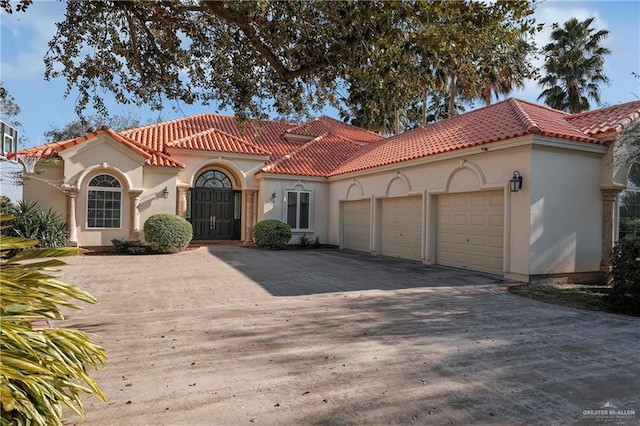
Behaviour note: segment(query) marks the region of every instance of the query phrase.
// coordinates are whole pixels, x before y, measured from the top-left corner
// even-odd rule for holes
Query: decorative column
[[[177,193],[178,197],[177,202],[177,215],[185,219],[186,219],[187,201],[187,193],[190,187],[186,186],[177,186]]]
[[[616,202],[620,189],[602,189],[603,205],[602,230],[602,257],[600,271],[605,272],[610,271],[611,264],[610,259],[610,253],[614,245],[616,234],[616,210],[617,206]]]
[[[245,207],[244,211],[245,223],[245,227],[244,244],[253,244],[252,231],[253,227],[255,223],[255,197],[256,191],[250,190],[245,191]]]
[[[131,204],[130,237],[128,237],[132,240],[140,240],[140,213],[139,211],[140,197],[143,191],[141,190],[129,190]]]
[[[67,225],[69,232],[68,238],[67,245],[73,247],[77,247],[78,245],[77,231],[76,212],[76,199],[79,191],[78,188],[72,187],[71,186],[63,188],[63,192],[67,195],[67,213],[66,217]]]

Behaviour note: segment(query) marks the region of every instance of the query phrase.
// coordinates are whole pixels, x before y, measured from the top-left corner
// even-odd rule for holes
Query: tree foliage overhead
[[[20,122],[16,119],[20,112],[20,108],[13,97],[9,93],[4,86],[5,85],[0,81],[0,118],[6,122],[16,127],[22,127]]]
[[[467,1],[422,0],[410,1],[217,1],[195,0],[139,1],[87,1],[69,0],[64,21],[60,22],[45,59],[47,78],[64,77],[68,82],[67,93],[78,88],[77,112],[90,105],[104,112],[103,93],[108,90],[121,103],[147,104],[158,110],[167,99],[191,104],[217,102],[222,108],[232,107],[237,115],[260,117],[271,111],[283,116],[320,109],[327,104],[340,105],[339,89],[354,93],[355,100],[343,95],[348,107],[362,107],[369,116],[376,117],[413,106],[428,93],[446,90],[448,79],[455,78],[457,91],[467,98],[479,97],[483,88],[491,78],[477,64],[489,64],[499,74],[527,75],[531,71],[527,64],[512,63],[514,49],[522,49],[523,35],[535,32],[531,0],[501,0],[489,4]]]
[[[121,131],[140,126],[140,120],[131,114],[125,115],[118,115],[106,116],[95,114],[90,116],[71,121],[61,126],[52,125],[47,129],[43,135],[44,141],[48,143],[66,140],[84,136],[88,133],[95,131],[105,126],[116,131]]]
[[[590,26],[596,18],[592,17],[581,21],[575,18],[569,19],[562,28],[556,23],[551,34],[551,42],[544,47],[545,61],[544,69],[546,73],[539,81],[540,86],[546,88],[537,99],[544,99],[545,104],[553,108],[574,113],[590,110],[589,98],[600,105],[600,84],[610,82],[604,71],[605,56],[611,53],[610,50],[601,46],[602,41],[609,36],[609,31],[602,29],[597,31]]]

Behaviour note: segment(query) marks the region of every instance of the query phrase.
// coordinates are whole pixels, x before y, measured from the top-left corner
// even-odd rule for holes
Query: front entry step
[[[240,240],[192,240],[189,245],[189,248],[195,248],[204,246],[221,245],[242,246],[255,247],[255,243],[247,243]]]

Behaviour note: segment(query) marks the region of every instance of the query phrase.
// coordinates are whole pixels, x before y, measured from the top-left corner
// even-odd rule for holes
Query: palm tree
[[[608,78],[603,71],[605,56],[611,53],[609,49],[603,47],[599,44],[610,35],[608,30],[602,30],[596,31],[590,27],[595,18],[591,17],[583,21],[573,18],[566,22],[561,29],[556,22],[551,36],[551,42],[544,47],[542,51],[545,55],[545,63],[544,68],[546,75],[539,80],[539,85],[546,88],[540,95],[537,100],[544,99],[545,104],[553,108],[574,113],[590,110],[589,98],[593,100],[600,106],[600,84],[609,82]]]
[[[502,55],[498,55],[494,52],[493,57],[484,59],[480,61],[479,69],[482,86],[480,90],[480,97],[485,102],[485,106],[490,106],[494,94],[497,99],[501,96],[506,96],[516,89],[525,89],[525,79],[532,77],[532,72],[528,69],[527,58],[533,50],[533,46],[521,37],[516,43],[507,50],[503,49]],[[501,48],[501,46],[496,46],[496,48]]]

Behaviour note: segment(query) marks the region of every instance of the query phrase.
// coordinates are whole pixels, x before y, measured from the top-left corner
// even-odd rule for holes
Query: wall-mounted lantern
[[[513,176],[512,177],[509,181],[510,189],[511,192],[518,192],[522,187],[523,177],[519,174],[521,173],[517,170],[513,172]]]
[[[168,187],[165,187],[162,192],[163,196],[164,199],[168,199],[169,195],[169,192]]]
[[[277,195],[276,191],[272,191],[274,192],[272,193],[271,198],[272,202],[275,202],[277,199]]]

